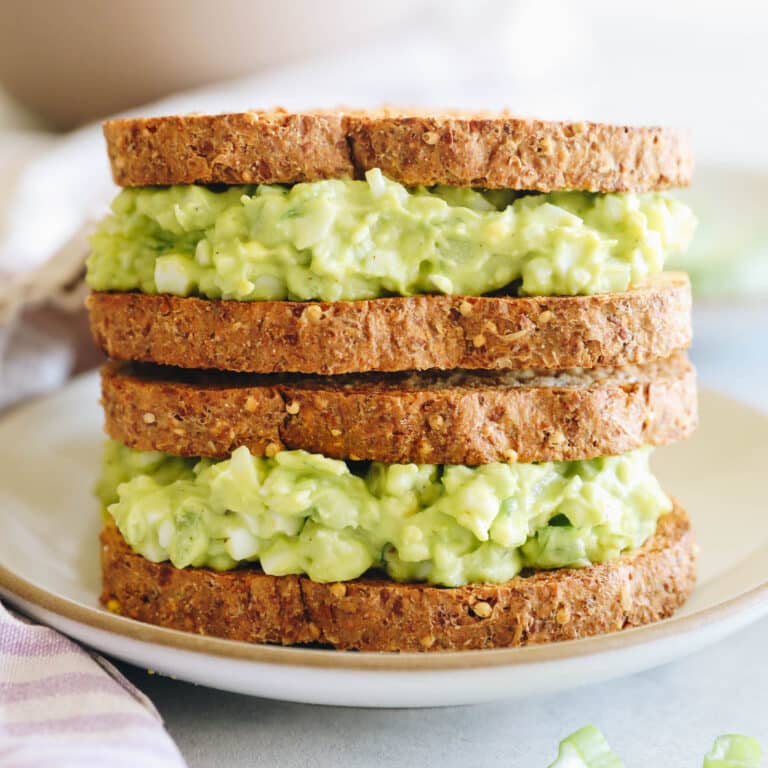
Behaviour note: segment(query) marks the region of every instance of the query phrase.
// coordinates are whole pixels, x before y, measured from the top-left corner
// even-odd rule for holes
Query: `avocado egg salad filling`
[[[191,185],[123,189],[91,239],[87,281],[97,291],[135,291],[232,300],[357,300],[431,293],[476,296],[503,289],[522,295],[576,295],[617,292],[642,285],[663,269],[666,258],[685,251],[692,237],[696,221],[690,209],[667,192],[626,193],[554,192],[545,194],[449,187],[407,188],[373,169],[361,180],[337,179],[282,185],[210,187]]]
[[[243,446],[224,460],[182,458],[156,452],[139,452],[114,441],[107,443],[102,474],[96,492],[130,548],[153,562],[169,561],[178,568],[190,566],[227,570],[254,562],[270,575],[305,574],[315,582],[350,581],[375,568],[395,580],[450,586],[508,581],[525,568],[550,569],[609,561],[639,546],[654,533],[659,516],[673,507],[649,468],[650,448],[641,448],[620,456],[565,462],[490,464],[473,467],[405,464],[350,463],[299,450],[285,450],[270,458],[255,457]]]

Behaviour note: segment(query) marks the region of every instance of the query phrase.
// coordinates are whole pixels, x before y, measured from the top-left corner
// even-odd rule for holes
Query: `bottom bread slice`
[[[203,568],[177,569],[167,562],[154,563],[133,552],[112,524],[102,530],[103,603],[123,615],[164,627],[247,642],[282,644],[315,644],[367,651],[407,651],[489,649],[579,638],[646,624],[668,617],[685,602],[695,583],[696,547],[687,514],[677,503],[672,511],[660,518],[655,534],[641,548],[614,561],[584,568],[534,572],[500,584],[482,584],[451,588],[395,582],[385,578],[363,578],[347,582],[317,583],[303,576],[269,576],[254,566],[221,573]]]

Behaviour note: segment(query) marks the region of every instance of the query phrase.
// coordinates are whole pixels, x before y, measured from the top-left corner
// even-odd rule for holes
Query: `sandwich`
[[[653,449],[687,438],[696,427],[696,377],[685,351],[691,340],[691,295],[687,275],[663,271],[666,257],[686,250],[696,225],[692,212],[668,190],[689,184],[694,165],[686,133],[675,129],[524,120],[509,115],[399,112],[273,112],[111,120],[103,127],[114,179],[123,189],[92,236],[87,271],[91,332],[109,358],[101,372],[107,443],[97,492],[104,510],[101,550],[104,605],[124,616],[180,630],[256,643],[303,644],[368,651],[429,651],[499,648],[584,637],[668,618],[685,602],[695,583],[696,546],[687,512],[662,489],[649,464]]]

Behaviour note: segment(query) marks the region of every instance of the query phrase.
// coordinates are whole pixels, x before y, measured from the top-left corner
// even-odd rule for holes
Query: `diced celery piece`
[[[755,738],[736,734],[728,734],[717,737],[712,748],[704,758],[703,768],[759,768],[762,761],[762,749],[760,743]]]
[[[587,725],[568,736],[560,742],[557,759],[548,768],[625,768],[623,764],[611,749],[601,731],[593,725]]]

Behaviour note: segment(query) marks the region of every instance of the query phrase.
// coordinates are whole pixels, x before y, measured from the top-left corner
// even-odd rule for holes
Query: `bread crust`
[[[662,273],[647,286],[622,293],[581,296],[525,297],[492,296],[474,297],[430,295],[341,302],[227,301],[134,293],[92,293],[87,301],[92,332],[97,343],[113,359],[143,361],[186,368],[227,370],[260,373],[294,372],[330,375],[372,371],[533,368],[552,369],[640,364],[665,357],[691,344],[691,296],[689,280],[683,273]]]
[[[271,455],[283,449],[301,449],[335,458],[396,463],[479,464],[517,460],[523,462],[573,460],[620,454],[644,445],[663,445],[688,437],[697,425],[696,373],[683,352],[667,360],[645,366],[551,374],[528,372],[362,375],[327,378],[288,377],[187,373],[162,368],[110,363],[102,368],[102,399],[109,436],[138,450],[156,450],[183,456],[227,457],[238,447],[245,444],[254,455]]]
[[[109,526],[101,533],[102,602],[126,616],[148,623],[190,632],[255,643],[290,644],[314,644],[366,651],[427,651],[501,648],[580,638],[650,623],[668,617],[683,604],[694,586],[696,549],[687,514],[678,506],[660,519],[656,533],[638,550],[615,561],[586,568],[536,572],[505,583],[444,588],[420,584],[402,584],[383,578],[363,578],[349,582],[321,584],[300,576],[267,576],[255,566],[222,573],[204,569],[176,569],[169,563],[153,563],[132,552],[114,526]]]
[[[658,127],[635,127],[582,122],[558,122],[519,118],[505,113],[431,113],[389,109],[365,112],[340,111],[292,113],[280,109],[216,115],[193,115],[109,120],[103,126],[114,179],[119,186],[137,186],[200,183],[291,183],[341,177],[362,178],[366,170],[377,167],[394,180],[410,186],[439,184],[541,191],[572,189],[606,192],[659,189],[689,185],[693,170],[692,152],[687,131]]]

